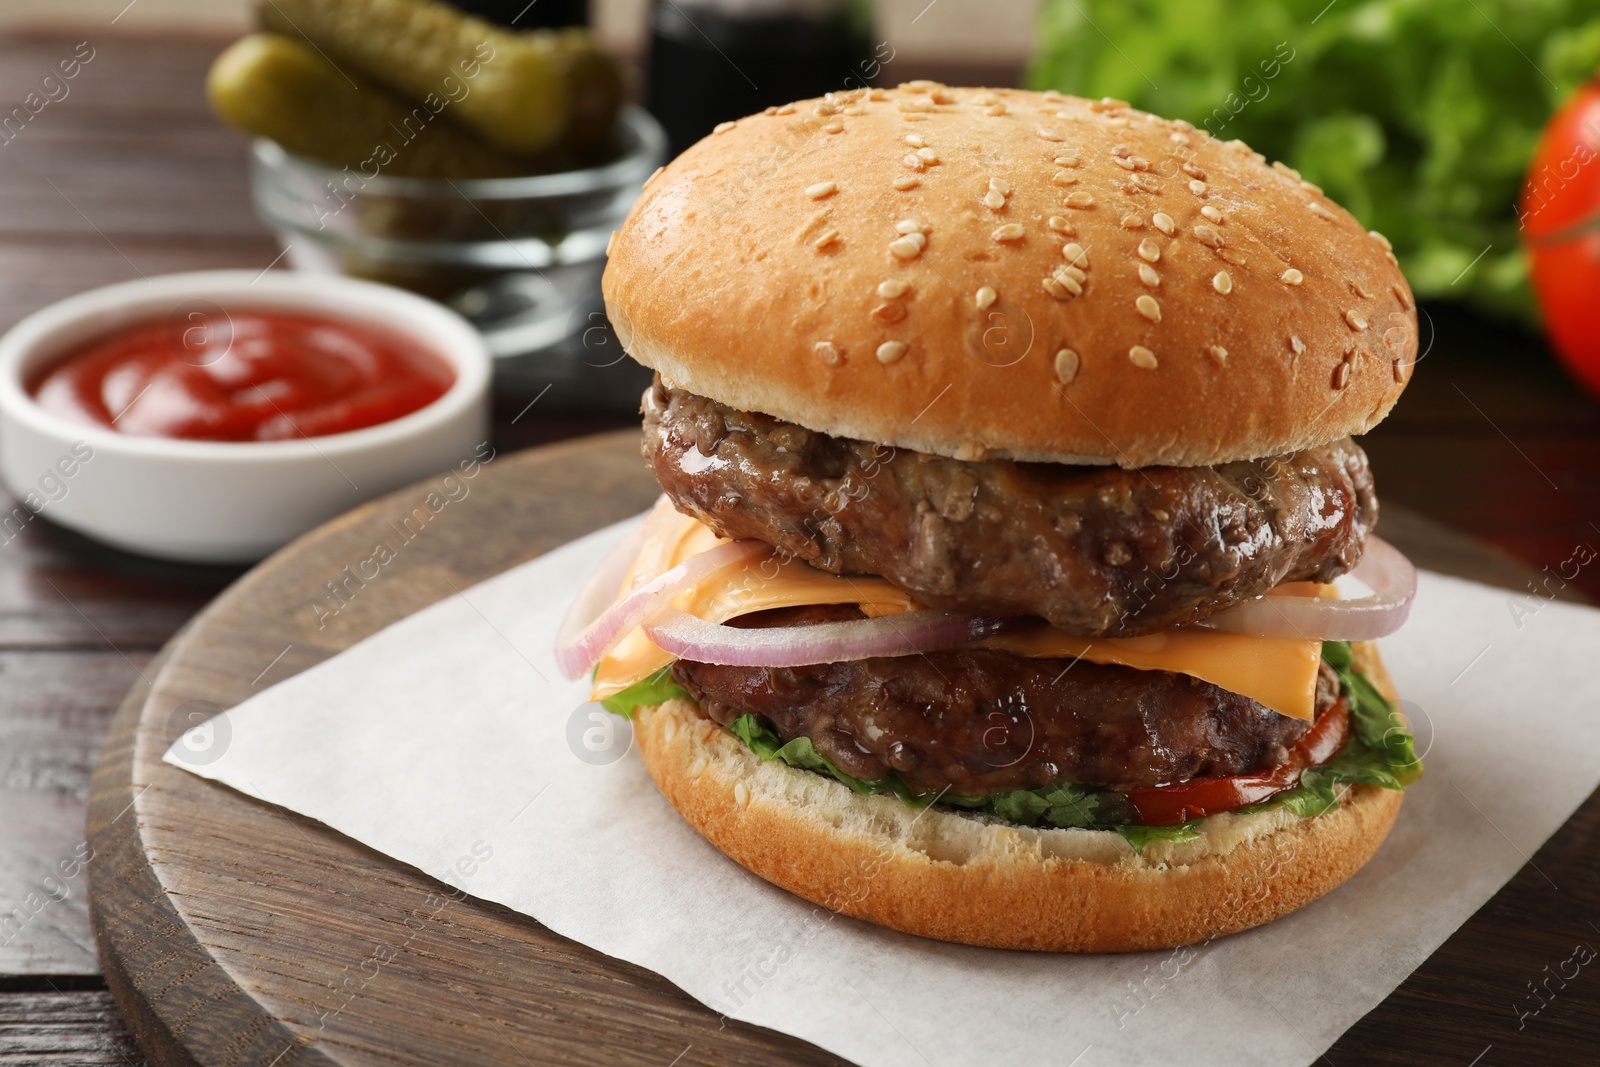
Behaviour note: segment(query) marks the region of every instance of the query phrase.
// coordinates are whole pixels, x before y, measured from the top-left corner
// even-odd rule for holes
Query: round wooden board
[[[118,713],[93,779],[89,818],[92,915],[106,979],[148,1057],[156,1064],[398,1064],[563,1065],[838,1064],[844,1061],[794,1038],[721,1019],[658,976],[576,944],[509,910],[469,899],[444,900],[449,888],[310,820],[264,804],[160,762],[167,747],[194,722],[311,666],[407,614],[649,505],[658,491],[638,457],[636,433],[628,431],[505,456],[447,495],[438,478],[374,502],[313,532],[254,569],[193,620],[146,670]],[[1425,566],[1520,588],[1529,571],[1506,556],[1391,508],[1383,532]],[[363,585],[348,583],[347,604],[333,616],[326,582],[339,582],[382,541],[398,548],[397,557]],[[430,491],[437,511],[421,524]]]

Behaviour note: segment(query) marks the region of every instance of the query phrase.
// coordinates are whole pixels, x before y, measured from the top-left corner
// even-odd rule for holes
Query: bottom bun
[[[862,796],[829,777],[760,759],[738,738],[704,717],[690,701],[676,700],[640,711],[634,722],[639,751],[660,791],[702,836],[753,874],[828,909],[915,935],[980,946],[1053,951],[1124,952],[1184,946],[1267,923],[1315,900],[1347,880],[1368,861],[1388,834],[1400,807],[1402,793],[1362,784],[1344,790],[1338,810],[1310,819],[1281,809],[1207,817],[1197,841],[1150,843],[1140,855],[1115,831],[1019,827],[984,816],[934,808],[916,809],[891,796]],[[1395,691],[1371,645],[1356,645],[1356,666],[1392,701]]]

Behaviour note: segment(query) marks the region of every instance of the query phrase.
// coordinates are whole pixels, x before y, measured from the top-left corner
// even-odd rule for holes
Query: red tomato
[[[1347,739],[1349,724],[1348,701],[1341,697],[1340,701],[1321,716],[1291,751],[1288,760],[1263,774],[1197,779],[1171,786],[1130,791],[1127,796],[1142,822],[1148,825],[1172,825],[1208,815],[1234,810],[1264,801],[1274,794],[1296,785],[1304,769],[1326,762],[1339,752]]]
[[[1543,134],[1528,173],[1518,211],[1524,241],[1530,251],[1534,289],[1545,318],[1548,338],[1569,372],[1596,395],[1600,397],[1600,159],[1600,80],[1582,87],[1553,115]]]

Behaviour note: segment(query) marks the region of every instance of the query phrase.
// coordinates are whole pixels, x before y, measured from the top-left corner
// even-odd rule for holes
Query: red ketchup
[[[426,406],[448,391],[456,376],[444,359],[397,333],[359,322],[266,311],[231,312],[207,304],[205,308],[132,324],[70,352],[34,382],[32,393],[41,406],[58,416],[114,429],[128,435],[233,442],[282,440],[338,434],[391,421]]]

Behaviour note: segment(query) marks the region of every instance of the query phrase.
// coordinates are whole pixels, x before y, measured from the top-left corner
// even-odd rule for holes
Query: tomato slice
[[[1290,752],[1288,759],[1265,773],[1197,779],[1169,786],[1130,791],[1126,795],[1142,822],[1147,825],[1172,825],[1205,816],[1234,810],[1260,802],[1297,784],[1302,773],[1308,768],[1328,761],[1343,747],[1349,732],[1348,700],[1341,696],[1337,703],[1320,717]]]

